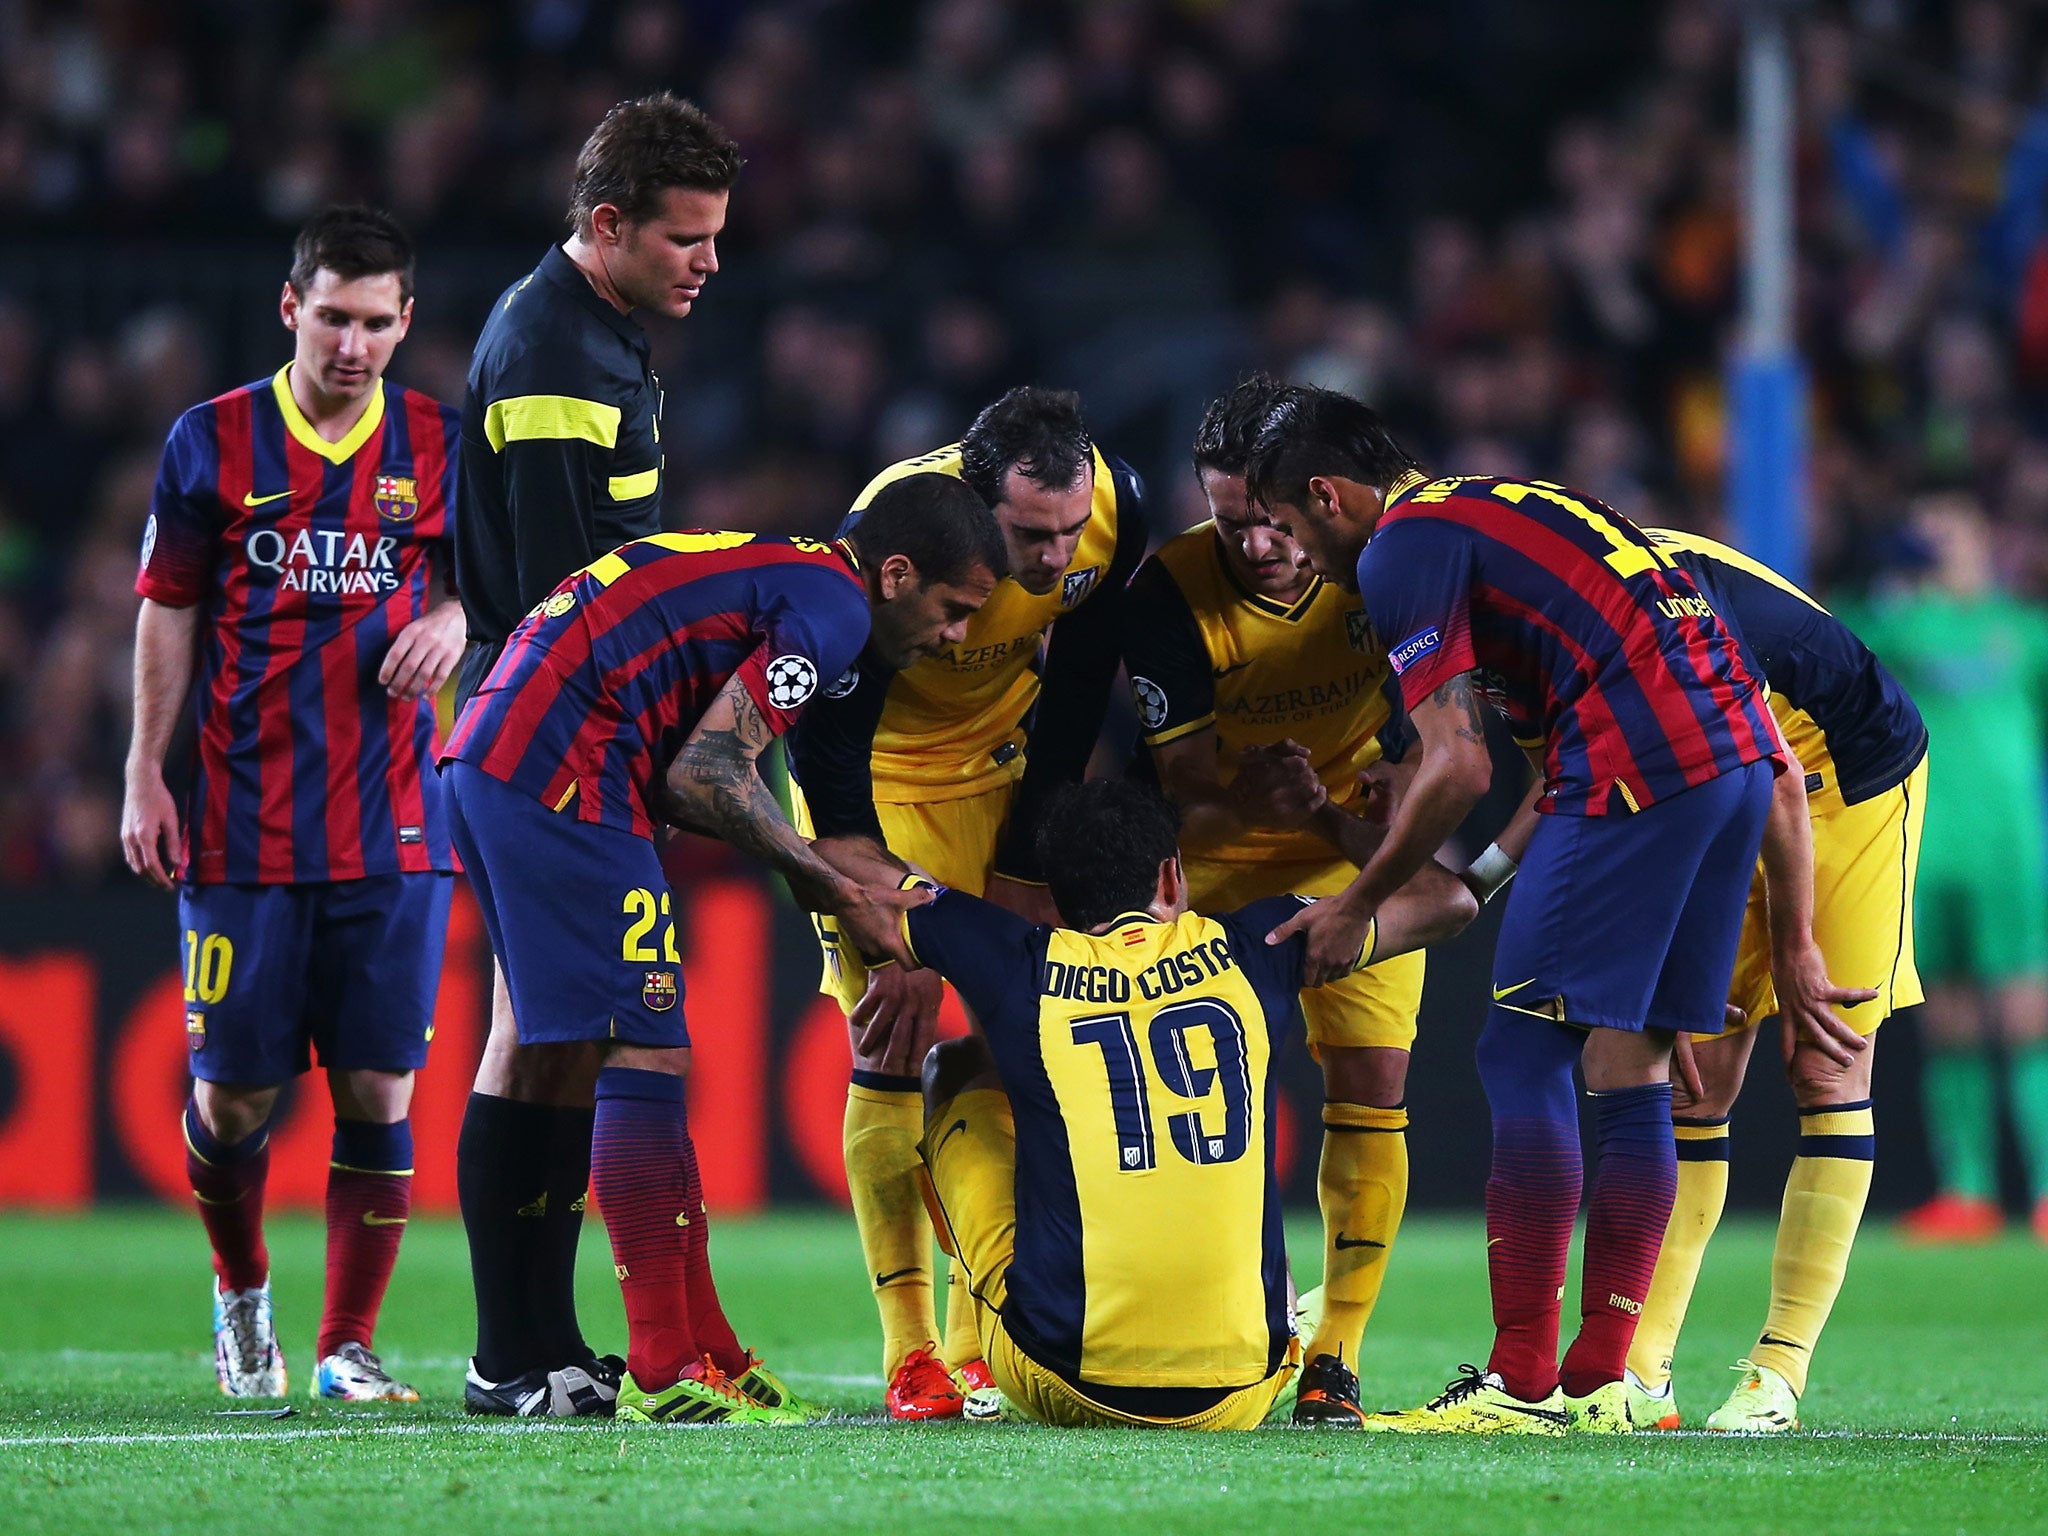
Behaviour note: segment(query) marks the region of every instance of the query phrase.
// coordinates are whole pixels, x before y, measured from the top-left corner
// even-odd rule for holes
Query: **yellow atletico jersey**
[[[1057,588],[1041,597],[1006,578],[969,622],[963,642],[894,674],[873,735],[873,798],[887,802],[964,798],[991,789],[1023,773],[1027,723],[1040,693],[1039,654],[1052,624],[1102,592],[1118,543],[1120,477],[1096,447],[1092,514],[1072,563]],[[956,443],[883,469],[860,494],[851,510],[856,517],[887,484],[919,472],[961,476],[961,448]]]
[[[1227,566],[1214,523],[1202,523],[1170,540],[1142,566],[1130,586],[1123,613],[1125,659],[1144,741],[1155,748],[1213,726],[1216,733],[1219,779],[1230,783],[1241,750],[1291,739],[1305,747],[1333,802],[1348,806],[1360,796],[1357,778],[1407,726],[1389,700],[1390,668],[1357,596],[1319,578],[1291,605],[1244,589]],[[1256,829],[1220,847],[1202,849],[1202,860],[1234,863],[1301,862],[1330,859],[1330,844],[1306,830]]]
[[[933,902],[905,914],[905,930],[918,959],[951,980],[981,1024],[1012,1106],[1016,1131],[1016,1237],[1001,1314],[1005,1332],[1034,1361],[1076,1385],[1121,1388],[1239,1388],[1268,1378],[1286,1358],[1291,1331],[1273,1139],[1276,1046],[1300,988],[1304,941],[1267,947],[1264,934],[1301,908],[1291,896],[1262,901],[1217,919],[1188,913],[1169,923],[1132,912],[1101,935],[1038,926],[959,891],[942,890]],[[950,1127],[933,1125],[926,1138],[937,1153]]]

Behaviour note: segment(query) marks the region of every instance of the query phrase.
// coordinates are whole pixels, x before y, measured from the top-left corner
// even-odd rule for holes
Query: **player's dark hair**
[[[998,581],[1008,573],[1007,547],[1000,527],[988,506],[958,478],[936,472],[912,474],[881,488],[846,535],[862,563],[872,568],[890,556],[900,554],[915,566],[923,584],[959,582],[976,567],[986,567]]]
[[[600,204],[613,204],[628,221],[643,221],[657,213],[662,193],[672,188],[713,192],[728,190],[736,182],[744,162],[732,137],[697,106],[666,91],[618,104],[609,110],[580,149],[574,169],[568,217],[576,234],[590,236],[594,211]]]
[[[1037,848],[1053,901],[1067,926],[1088,930],[1130,911],[1143,911],[1154,900],[1161,863],[1178,855],[1178,813],[1153,788],[1137,780],[1105,778],[1056,788],[1049,800],[1037,834]]]
[[[1092,462],[1093,442],[1082,420],[1079,397],[1075,392],[1019,385],[980,412],[961,439],[962,479],[992,507],[1001,501],[1004,475],[1018,468],[1031,483],[1051,492],[1071,488]]]
[[[1299,506],[1306,500],[1308,480],[1321,476],[1337,476],[1384,489],[1421,464],[1396,440],[1379,413],[1355,398],[1322,388],[1291,386],[1280,391],[1256,437],[1246,468],[1248,497],[1254,504]]]
[[[414,295],[415,255],[411,240],[396,220],[382,211],[360,206],[330,207],[313,216],[300,230],[294,242],[292,264],[287,278],[301,299],[309,290],[318,271],[326,269],[344,281],[395,272],[400,282],[401,304]]]
[[[1197,430],[1193,446],[1193,463],[1198,472],[1206,468],[1225,475],[1244,475],[1254,443],[1269,413],[1284,391],[1284,386],[1264,373],[1247,376],[1223,396],[1211,402]]]

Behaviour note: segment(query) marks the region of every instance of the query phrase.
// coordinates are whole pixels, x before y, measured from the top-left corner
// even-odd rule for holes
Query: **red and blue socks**
[[[206,1127],[194,1099],[189,1098],[183,1116],[187,1175],[212,1247],[215,1270],[223,1289],[239,1291],[262,1285],[269,1276],[269,1259],[263,1233],[263,1204],[269,1162],[267,1125],[237,1143],[220,1143]]]
[[[335,1126],[325,1204],[327,1242],[325,1299],[316,1352],[323,1360],[347,1342],[372,1345],[377,1318],[396,1260],[410,1210],[413,1167],[413,1138],[408,1120],[385,1124],[337,1119]]]
[[[1649,1291],[1677,1190],[1677,1166],[1669,1082],[1593,1094],[1599,1157],[1588,1203],[1582,1280],[1581,1327],[1562,1362],[1561,1381],[1567,1396],[1582,1397],[1620,1378]]]
[[[591,1167],[592,1185],[608,1231],[628,1322],[628,1369],[642,1391],[658,1391],[674,1384],[701,1355],[693,1329],[689,1285],[691,1229],[703,1227],[701,1196],[692,1197],[688,1170],[694,1169],[687,1132],[683,1079],[666,1073],[608,1066],[598,1073]]]
[[[1582,1168],[1573,1071],[1583,1037],[1556,1022],[1494,1008],[1478,1043],[1477,1062],[1492,1114],[1493,1149],[1485,1197],[1488,1269],[1497,1333],[1488,1365],[1511,1395],[1526,1402],[1542,1401],[1556,1388],[1560,1303],[1572,1233],[1581,1195]]]

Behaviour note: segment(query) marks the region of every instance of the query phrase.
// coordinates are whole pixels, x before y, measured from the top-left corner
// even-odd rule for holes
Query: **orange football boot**
[[[901,1421],[923,1421],[961,1418],[966,1403],[931,1344],[910,1352],[894,1374],[888,1386],[886,1405],[890,1418]]]

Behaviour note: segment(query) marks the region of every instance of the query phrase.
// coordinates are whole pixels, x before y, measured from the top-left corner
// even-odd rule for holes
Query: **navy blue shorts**
[[[456,760],[443,767],[453,838],[478,899],[494,952],[506,976],[521,1044],[606,1040],[658,1048],[688,1045],[670,891],[653,842],[624,830],[578,820],[573,813],[555,811],[470,764]]]
[[[1515,876],[1496,951],[1492,991],[1496,1006],[1587,1027],[1719,1033],[1772,791],[1772,764],[1750,764],[1632,814],[1597,817],[1546,815],[1540,824]]]
[[[186,883],[179,898],[187,1036],[192,1076],[211,1083],[273,1087],[311,1069],[313,1051],[324,1068],[415,1071],[427,1060],[454,879],[447,873],[409,872],[341,881],[275,885]]]

